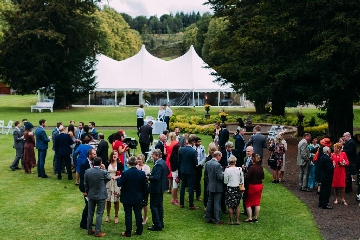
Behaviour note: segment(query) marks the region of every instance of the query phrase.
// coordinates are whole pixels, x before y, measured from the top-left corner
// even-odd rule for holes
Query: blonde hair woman
[[[180,142],[176,141],[176,135],[174,132],[170,132],[168,136],[168,140],[165,145],[164,148],[166,148],[166,154],[167,152],[166,159],[166,163],[168,167],[169,171],[170,172],[168,176],[168,180],[169,188],[168,193],[171,193],[172,185],[172,181],[173,181],[172,177],[172,173],[170,159],[173,147]]]
[[[334,144],[334,153],[331,154],[331,160],[333,161],[334,169],[332,185],[332,188],[334,188],[335,199],[334,204],[338,204],[338,192],[340,189],[341,193],[341,203],[345,205],[348,205],[345,200],[346,175],[346,167],[347,165],[348,167],[349,163],[346,153],[341,151],[342,147],[342,143],[338,143]]]

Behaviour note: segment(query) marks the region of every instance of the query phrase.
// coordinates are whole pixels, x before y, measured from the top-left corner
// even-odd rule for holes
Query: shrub
[[[305,126],[304,131],[309,133],[313,136],[321,136],[326,135],[326,132],[328,128],[328,124],[326,123],[318,126],[310,127],[306,127]]]

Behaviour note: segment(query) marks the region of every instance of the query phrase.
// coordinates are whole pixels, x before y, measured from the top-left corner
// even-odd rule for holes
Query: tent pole
[[[126,91],[124,91],[124,102],[123,104],[125,107],[126,103]]]
[[[197,94],[198,100],[198,106],[200,106],[199,91]]]
[[[89,91],[89,95],[88,104],[90,106],[91,95]]]
[[[167,105],[169,102],[169,91],[167,89]]]
[[[193,100],[192,103],[193,101],[193,106],[195,106],[195,98],[194,91],[193,89],[192,96]]]
[[[115,101],[114,106],[118,105],[117,104],[117,91],[115,89]]]
[[[218,91],[218,106],[220,106],[220,91]]]
[[[140,90],[139,95],[139,104],[142,104],[142,100],[143,90]]]

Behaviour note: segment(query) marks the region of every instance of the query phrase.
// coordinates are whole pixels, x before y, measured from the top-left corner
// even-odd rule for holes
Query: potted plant
[[[227,119],[228,114],[226,113],[225,112],[223,108],[222,110],[219,114],[220,118],[222,122],[223,124]]]
[[[211,118],[210,117],[210,114],[209,113],[211,105],[209,104],[205,104],[204,107],[206,112],[205,117],[207,119]]]

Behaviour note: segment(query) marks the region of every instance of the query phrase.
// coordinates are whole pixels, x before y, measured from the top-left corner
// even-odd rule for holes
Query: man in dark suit
[[[317,167],[321,168],[320,169],[321,177],[321,185],[319,199],[319,204],[318,206],[323,208],[324,209],[330,209],[334,208],[328,205],[331,191],[332,180],[333,178],[334,166],[332,161],[330,158],[331,151],[329,147],[325,146],[324,148],[323,146],[323,153],[324,153],[318,161],[319,161]]]
[[[155,149],[160,149],[160,150],[162,154],[162,158],[165,159],[166,159],[166,154],[164,153],[164,149],[166,148],[164,148],[166,140],[166,136],[164,134],[160,134],[159,136],[159,140],[155,146]]]
[[[37,165],[38,177],[47,178],[49,177],[45,174],[45,162],[48,146],[48,142],[50,142],[50,140],[47,136],[45,131],[44,128],[46,125],[46,121],[45,119],[41,119],[40,121],[39,119],[39,127],[35,130],[36,142],[36,148],[38,151],[38,160]]]
[[[62,175],[61,174],[63,166],[63,163],[65,163],[66,168],[68,176],[68,180],[72,180],[71,162],[71,158],[70,155],[72,152],[71,146],[74,142],[69,134],[67,134],[63,131],[65,130],[62,124],[59,128],[60,134],[56,137],[55,142],[55,151],[57,162],[56,170],[58,175],[57,177],[60,181],[62,179]]]
[[[180,148],[179,155],[179,177],[182,181],[180,192],[180,208],[184,208],[184,203],[185,187],[188,187],[189,195],[189,210],[195,210],[199,208],[194,205],[194,193],[196,177],[196,165],[198,165],[197,154],[196,150],[192,148],[193,143],[195,139],[190,137],[188,141],[189,145],[184,147]]]
[[[102,164],[101,158],[97,157],[94,160],[94,167],[90,168],[85,171],[84,180],[84,185],[86,194],[87,192],[88,204],[88,208],[87,229],[89,235],[95,234],[95,237],[103,237],[107,234],[101,232],[101,227],[102,219],[105,207],[105,200],[108,196],[106,186],[106,182],[111,179],[110,175],[105,168],[105,165]],[[95,210],[95,207],[97,207],[96,214],[96,223],[95,230],[92,229],[92,223]]]
[[[251,136],[249,140],[246,145],[247,146],[253,146],[254,152],[259,155],[261,159],[260,163],[262,163],[263,157],[263,149],[266,148],[267,148],[266,139],[261,133],[261,127],[258,125],[257,124],[254,128],[255,134]]]
[[[349,166],[345,169],[347,169],[346,174],[346,185],[345,192],[347,193],[352,192],[352,175],[356,175],[357,171],[356,170],[356,144],[354,139],[352,139],[351,135],[349,132],[345,132],[343,135],[343,136],[345,139],[345,143],[343,147],[343,150],[346,154],[349,161]]]
[[[223,185],[224,176],[222,172],[222,168],[219,162],[221,159],[222,155],[220,151],[215,151],[212,156],[212,159],[206,163],[205,168],[205,180],[208,184],[209,196],[207,205],[206,210],[206,220],[208,223],[223,224],[224,222],[220,220],[220,205],[221,195],[224,190]]]
[[[238,128],[235,134],[234,133],[235,145],[235,149],[239,151],[240,157],[242,159],[246,158],[245,157],[245,149],[246,151],[245,144],[245,138],[244,140],[245,129],[243,128],[238,127]]]
[[[84,162],[80,167],[80,178],[79,189],[83,194],[85,205],[82,214],[82,218],[80,224],[80,228],[85,229],[87,229],[88,206],[87,194],[85,190],[84,182],[84,178],[85,172],[86,170],[93,167],[93,161],[96,157],[96,151],[93,149],[89,149],[87,153],[88,157],[87,161]]]
[[[221,125],[221,130],[219,136],[218,144],[222,152],[223,151],[225,150],[225,143],[228,142],[229,138],[229,132],[226,127],[226,125],[227,124],[223,123]]]
[[[234,149],[233,148],[233,143],[231,142],[227,142],[225,145],[225,150],[220,153],[222,153],[222,157],[220,163],[224,171],[229,164],[228,163],[228,158],[231,156],[235,156],[237,159],[236,165],[237,167],[241,167],[244,163],[244,158],[241,158],[241,156],[238,150]]]
[[[147,158],[147,152],[149,152],[149,146],[153,141],[152,130],[152,126],[153,122],[152,121],[148,121],[148,124],[146,125],[141,126],[139,132],[139,140],[142,154],[144,154],[145,158],[146,160]]]
[[[108,162],[108,158],[109,154],[108,153],[109,145],[107,141],[105,140],[104,139],[104,135],[103,133],[99,133],[98,136],[98,144],[96,152],[97,152],[97,156],[101,158],[104,165],[107,170],[109,164]]]
[[[98,139],[98,134],[95,128],[95,122],[89,122],[88,126],[89,128],[89,133],[92,134],[93,134],[94,138],[94,139]]]
[[[155,163],[150,176],[146,177],[150,182],[149,186],[150,202],[150,209],[151,209],[153,225],[147,229],[153,231],[161,231],[164,227],[163,216],[164,218],[163,199],[163,194],[168,188],[168,184],[167,177],[169,173],[169,170],[165,162],[161,157],[161,152],[158,148],[152,151],[152,157]]]
[[[20,169],[19,166],[19,162],[21,158],[22,160],[24,149],[24,138],[23,134],[21,130],[21,126],[20,121],[15,121],[15,127],[13,133],[14,144],[13,147],[14,147],[16,151],[16,155],[14,160],[10,166],[11,171],[15,171],[16,169]]]
[[[125,220],[126,230],[120,235],[127,237],[131,237],[132,225],[132,211],[133,209],[136,221],[137,230],[136,228],[136,235],[141,235],[143,231],[142,219],[141,210],[142,206],[141,204],[143,199],[146,194],[146,177],[144,172],[137,169],[136,166],[136,157],[130,157],[127,163],[130,167],[128,170],[123,172],[120,178],[117,179],[117,184],[121,189],[120,201],[122,202],[125,214]]]
[[[52,132],[51,139],[53,143],[52,149],[54,152],[53,160],[53,164],[54,174],[58,173],[57,172],[57,168],[58,162],[57,157],[55,151],[55,146],[56,138],[60,133],[59,129],[60,127],[61,125],[62,127],[62,122],[57,122],[57,124],[53,131]],[[62,167],[61,170],[63,170]],[[63,164],[65,163],[60,163]]]

